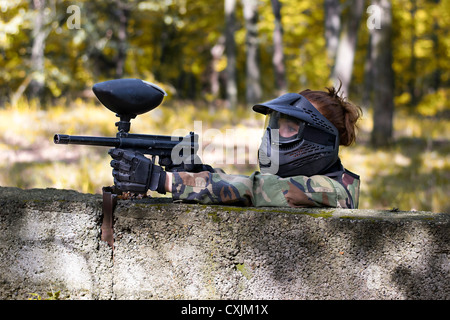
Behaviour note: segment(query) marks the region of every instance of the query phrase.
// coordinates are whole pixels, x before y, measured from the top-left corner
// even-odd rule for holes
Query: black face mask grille
[[[337,160],[338,150],[330,146],[317,143],[305,140],[301,140],[290,143],[284,143],[273,145],[270,142],[270,128],[264,136],[259,151],[259,156],[260,168],[263,173],[273,173],[282,177],[286,177],[296,175],[312,175],[317,174],[327,168]],[[274,163],[278,167],[277,172],[272,172]]]
[[[296,150],[292,151],[292,152],[287,154],[287,156],[294,158],[296,158],[302,155],[307,155],[313,153],[315,154],[320,152],[321,151],[325,151],[325,147],[317,144],[309,143],[305,141],[301,146],[301,147]]]
[[[315,161],[319,160],[323,158],[323,154],[319,153],[316,153],[302,158],[297,161],[294,162],[293,165],[300,167],[309,163]]]

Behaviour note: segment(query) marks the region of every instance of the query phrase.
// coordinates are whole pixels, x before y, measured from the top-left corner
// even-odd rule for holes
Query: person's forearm
[[[188,172],[172,172],[171,178],[172,180],[172,199],[199,203],[204,204],[228,204],[244,206],[252,206],[252,180],[248,176],[234,175],[230,175],[219,173],[213,173],[208,171],[196,172],[198,173]]]
[[[166,176],[165,187],[166,192],[170,192],[171,194],[172,190],[172,178],[173,174],[170,172],[166,172]]]

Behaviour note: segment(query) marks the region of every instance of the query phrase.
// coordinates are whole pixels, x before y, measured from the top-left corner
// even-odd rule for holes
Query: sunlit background
[[[332,0],[238,1],[174,0],[158,1],[110,1],[0,0],[0,185],[24,188],[62,188],[100,194],[102,186],[113,184],[107,148],[53,144],[53,134],[58,133],[85,135],[115,136],[117,117],[99,103],[91,91],[93,83],[118,78],[138,78],[157,83],[169,93],[161,106],[132,120],[131,133],[170,134],[201,128],[203,160],[232,174],[249,174],[258,169],[253,152],[261,139],[263,118],[250,110],[254,103],[271,99],[286,91],[297,92],[307,88],[321,90],[341,79],[348,99],[362,106],[365,114],[360,122],[357,144],[340,151],[344,166],[361,176],[360,208],[372,208],[450,212],[450,120],[450,0],[344,1]],[[380,101],[387,101],[387,114],[392,111],[392,134],[385,130],[390,124],[376,122],[373,115],[380,112]],[[379,16],[368,7],[374,3],[392,8]],[[376,41],[380,36],[391,40],[382,50],[375,50]],[[239,146],[227,139],[231,133],[242,138]],[[230,163],[229,156],[240,157],[240,164]],[[380,29],[374,28],[377,17],[381,19]],[[228,141],[227,148],[221,149],[221,141]],[[384,138],[374,141],[374,132]],[[339,55],[339,47],[346,50],[344,55]]]

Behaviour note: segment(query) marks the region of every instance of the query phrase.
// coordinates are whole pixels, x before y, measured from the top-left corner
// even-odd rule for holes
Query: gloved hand
[[[167,161],[171,163],[166,165],[165,166],[166,171],[173,172],[191,172],[195,173],[197,172],[208,171],[214,173],[215,171],[216,170],[209,165],[203,164],[199,156],[195,154],[193,154],[188,157],[184,159],[182,163],[178,165],[173,164],[173,162],[169,159]]]
[[[142,194],[146,193],[148,189],[164,194],[166,193],[165,188],[166,173],[161,166],[153,164],[151,160],[146,158],[142,153],[116,148],[114,149],[110,149],[108,153],[113,159],[110,164],[113,169],[112,174],[114,178],[114,183],[117,189],[123,192],[127,192],[128,191]]]

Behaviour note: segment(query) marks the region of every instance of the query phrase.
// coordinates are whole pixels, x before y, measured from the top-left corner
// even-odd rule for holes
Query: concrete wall
[[[45,298],[48,291],[60,291],[60,298],[67,299],[450,299],[450,214],[422,212],[395,212],[363,210],[261,208],[243,208],[174,203],[167,199],[151,199],[136,201],[119,201],[115,211],[115,235],[114,250],[100,239],[102,200],[100,195],[81,194],[74,191],[48,189],[44,190],[22,190],[15,188],[0,188],[0,299],[29,299],[34,292]]]

